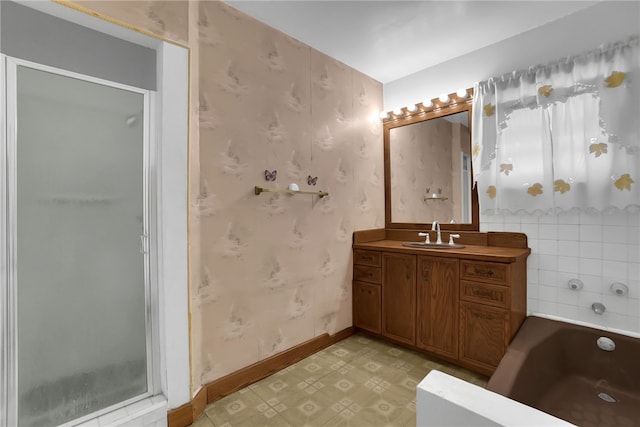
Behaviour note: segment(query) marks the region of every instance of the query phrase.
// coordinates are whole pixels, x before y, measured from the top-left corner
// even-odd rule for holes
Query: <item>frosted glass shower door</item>
[[[17,315],[17,423],[21,426],[49,426],[62,424],[148,394],[151,389],[148,285],[146,183],[146,92],[75,75],[62,75],[47,68],[18,62],[8,72],[8,81],[15,79],[16,136],[9,160],[9,176],[13,183],[10,191],[9,216],[15,244],[13,249]]]

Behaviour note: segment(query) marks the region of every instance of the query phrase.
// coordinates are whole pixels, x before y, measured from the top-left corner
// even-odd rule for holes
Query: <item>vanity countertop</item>
[[[412,254],[476,260],[495,262],[508,263],[515,262],[522,259],[526,259],[531,252],[530,248],[517,248],[490,246],[468,245],[460,249],[439,249],[415,248],[403,246],[402,241],[384,239],[375,241],[356,243],[352,244],[354,249],[374,250]]]

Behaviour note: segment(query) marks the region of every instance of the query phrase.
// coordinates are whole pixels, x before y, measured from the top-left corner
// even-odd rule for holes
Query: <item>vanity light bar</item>
[[[386,112],[381,112],[379,117],[383,122],[387,122],[419,115],[432,111],[439,111],[447,108],[451,108],[461,104],[470,103],[472,102],[473,88],[466,89],[462,88],[453,93],[447,94],[443,94],[436,98],[430,100],[426,100],[411,107],[395,108],[394,110]]]

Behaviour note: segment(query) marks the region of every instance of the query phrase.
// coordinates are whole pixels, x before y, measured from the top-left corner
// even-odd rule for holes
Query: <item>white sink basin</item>
[[[460,249],[465,247],[465,245],[454,243],[455,244],[442,243],[438,244],[438,243],[411,242],[403,242],[402,245],[408,247],[416,248],[431,249]]]

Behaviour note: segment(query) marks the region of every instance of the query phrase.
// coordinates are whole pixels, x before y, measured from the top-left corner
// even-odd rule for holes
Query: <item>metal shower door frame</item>
[[[159,341],[158,334],[159,324],[158,291],[156,274],[152,274],[157,267],[157,240],[155,236],[157,221],[155,209],[150,209],[151,203],[157,197],[151,185],[156,172],[155,147],[151,142],[155,135],[155,93],[151,91],[7,56],[0,54],[0,265],[0,427],[9,427],[17,425],[18,404],[17,391],[18,360],[17,349],[17,265],[16,261],[17,217],[17,156],[17,67],[25,67],[108,87],[141,94],[143,98],[143,225],[140,238],[144,272],[147,386],[145,393],[64,424],[62,426],[73,426],[158,393],[160,389],[159,370]]]

